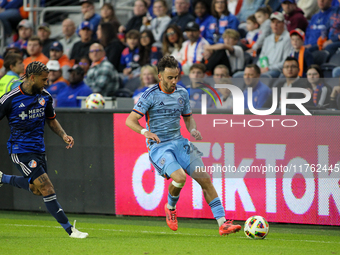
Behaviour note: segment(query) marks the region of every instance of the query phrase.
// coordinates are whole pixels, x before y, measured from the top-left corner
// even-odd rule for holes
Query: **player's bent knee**
[[[176,187],[177,188],[183,188],[185,184],[185,181],[181,183],[175,182],[173,179],[172,184],[172,185]]]

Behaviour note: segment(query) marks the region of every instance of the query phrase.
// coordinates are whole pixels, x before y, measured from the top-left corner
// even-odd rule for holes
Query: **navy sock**
[[[3,174],[2,179],[2,183],[9,184],[15,187],[27,190],[27,191],[31,190],[29,188],[29,179],[21,176],[16,176]]]
[[[57,194],[53,194],[51,195],[50,195],[43,197],[43,200],[46,206],[46,207],[50,213],[58,222],[65,230],[69,235],[72,233],[71,229],[72,225],[69,223],[68,219],[60,205],[57,200],[56,195]]]
[[[220,218],[225,217],[225,212],[223,207],[221,203],[221,201],[219,197],[216,197],[216,198],[212,200],[209,204],[209,205],[211,208],[213,214],[216,220]]]
[[[168,192],[168,205],[171,207],[175,207],[172,209],[175,209],[176,204],[179,198],[179,196],[175,197],[170,194],[170,192]]]

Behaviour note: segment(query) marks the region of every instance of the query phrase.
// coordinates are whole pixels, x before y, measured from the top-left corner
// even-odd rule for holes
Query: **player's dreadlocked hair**
[[[27,78],[32,75],[41,75],[43,71],[49,73],[49,69],[46,66],[46,65],[38,61],[34,61],[28,65],[26,69],[26,73],[19,79],[22,80],[25,78]]]
[[[158,73],[163,72],[164,72],[165,68],[178,68],[179,64],[177,60],[172,56],[164,56],[158,63],[157,65]]]

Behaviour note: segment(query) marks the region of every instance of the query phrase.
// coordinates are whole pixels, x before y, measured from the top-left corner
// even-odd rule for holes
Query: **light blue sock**
[[[219,197],[216,197],[216,198],[212,200],[209,204],[209,205],[211,208],[213,214],[216,220],[220,218],[225,217],[225,212],[223,207],[221,203],[221,201]]]
[[[179,196],[175,197],[170,194],[170,192],[168,192],[168,205],[173,209],[175,209],[177,202],[179,198]]]

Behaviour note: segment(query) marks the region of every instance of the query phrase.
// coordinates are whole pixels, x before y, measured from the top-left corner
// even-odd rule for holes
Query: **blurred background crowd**
[[[324,109],[331,108],[340,109],[340,88],[339,84],[340,68],[340,0],[142,0],[109,2],[88,0],[72,1],[40,1],[30,13],[29,7],[24,8],[22,0],[1,0],[0,5],[0,21],[2,48],[0,63],[1,70],[0,89],[0,96],[18,86],[20,77],[29,63],[39,61],[47,65],[50,71],[48,90],[54,99],[55,107],[80,107],[79,95],[84,97],[94,92],[99,93],[106,97],[131,97],[136,102],[144,91],[158,82],[156,65],[163,56],[172,55],[178,60],[180,72],[178,85],[188,89],[192,107],[199,108],[203,91],[200,87],[208,85],[233,83],[243,89],[245,98],[249,95],[247,88],[252,88],[253,107],[258,108],[272,107],[273,99],[273,88],[277,88],[278,104],[281,88],[287,87],[299,87],[309,89],[312,99],[304,105],[311,108]],[[231,92],[226,89],[216,89],[222,100],[221,104],[207,101],[210,107],[231,109],[233,105]],[[301,93],[289,93],[287,98],[301,98]],[[45,9],[51,11],[39,18],[37,12]],[[245,108],[250,107],[245,99]],[[79,16],[70,15],[71,11]]]

